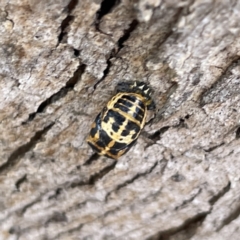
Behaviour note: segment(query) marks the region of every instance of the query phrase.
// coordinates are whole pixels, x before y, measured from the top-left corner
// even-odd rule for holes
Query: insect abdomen
[[[93,125],[87,140],[89,144],[98,154],[105,155],[109,157],[117,159],[119,157],[129,150],[131,146],[135,143],[145,123],[147,106],[145,98],[141,94],[135,93],[118,93],[109,101],[107,105],[97,117]]]
[[[144,104],[141,99],[141,96],[136,95],[132,94],[131,95],[119,93],[108,103],[107,107],[108,111],[104,117],[102,126],[109,136],[111,136],[115,141],[122,142],[129,144],[135,139],[137,138],[139,134],[145,123],[146,108]]]

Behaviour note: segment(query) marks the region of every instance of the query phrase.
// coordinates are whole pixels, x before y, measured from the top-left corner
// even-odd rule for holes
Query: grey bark
[[[240,130],[239,126],[240,108],[240,2],[236,0],[204,0],[172,1],[154,0],[123,1],[60,0],[54,1],[18,0],[1,0],[0,5],[0,171],[0,239],[167,239],[171,240],[230,239],[239,239],[240,209]],[[155,89],[154,97],[157,107],[156,113],[149,113],[148,122],[136,145],[125,155],[117,161],[103,157],[96,157],[85,141],[92,121],[112,95],[119,81],[139,80],[147,82]]]

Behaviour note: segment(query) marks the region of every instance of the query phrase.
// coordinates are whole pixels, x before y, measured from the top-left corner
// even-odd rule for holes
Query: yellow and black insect
[[[117,93],[107,104],[97,116],[91,128],[87,141],[94,151],[101,155],[104,155],[111,158],[116,159],[123,155],[125,153],[133,146],[145,124],[147,110],[151,110],[155,109],[155,105],[151,97],[152,91],[146,83],[142,82],[123,82],[118,84],[117,89]]]

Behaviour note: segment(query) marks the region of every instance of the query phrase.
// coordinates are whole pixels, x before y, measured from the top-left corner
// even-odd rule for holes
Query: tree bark
[[[0,5],[0,130],[0,239],[149,239],[180,240],[239,239],[240,209],[240,129],[239,125],[240,113],[240,2],[236,0],[189,0],[185,1],[143,0],[132,1],[128,0],[68,0],[44,1],[30,0],[1,0]],[[154,98],[157,108],[156,112],[149,112],[147,124],[134,147],[117,161],[93,153],[86,143],[91,124],[113,93],[118,82],[134,80],[146,81],[154,90]]]

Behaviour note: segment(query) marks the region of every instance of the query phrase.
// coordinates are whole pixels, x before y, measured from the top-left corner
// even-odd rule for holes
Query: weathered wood
[[[0,4],[0,104],[0,239],[167,239],[171,240],[230,239],[239,239],[240,189],[239,179],[240,173],[240,132],[239,128],[240,110],[240,2],[236,0],[163,1],[159,0],[120,1],[62,0],[52,1],[2,0]],[[97,157],[87,145],[85,139],[95,116],[112,95],[116,84],[123,80],[140,80],[148,82],[155,90],[154,96],[157,106],[157,113],[149,115],[149,122],[135,146],[116,162],[104,157]]]

